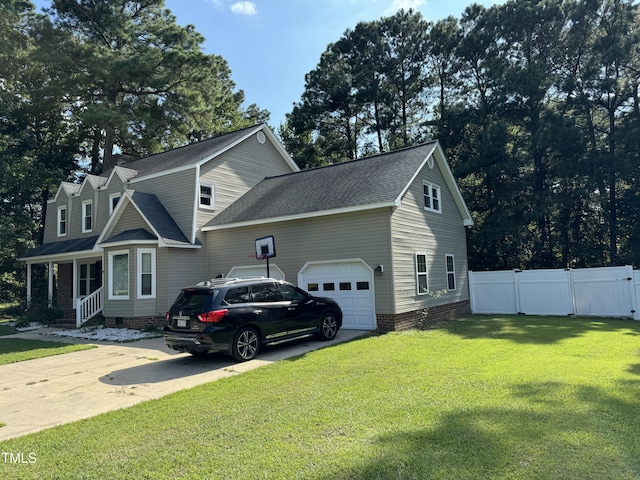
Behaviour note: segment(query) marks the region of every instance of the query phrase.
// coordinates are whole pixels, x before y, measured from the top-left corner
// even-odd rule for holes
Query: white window
[[[199,206],[202,208],[213,210],[215,209],[214,194],[214,185],[201,184],[200,187],[199,202]]]
[[[156,254],[155,249],[138,249],[137,254],[137,274],[138,278],[137,287],[137,296],[139,299],[148,298],[155,298],[156,294]]]
[[[441,197],[440,193],[441,191],[439,186],[426,182],[423,183],[424,203],[424,210],[438,213],[442,213],[441,204]]]
[[[118,300],[129,300],[129,253],[126,249],[122,251],[109,252],[108,256],[109,266],[109,299]]]
[[[446,266],[447,288],[449,290],[455,290],[456,288],[455,270],[454,255],[448,253],[445,257]]]
[[[93,228],[93,214],[92,201],[88,200],[82,203],[82,222],[83,220],[82,229],[83,233],[91,232]]]
[[[67,206],[59,206],[58,209],[58,216],[57,220],[58,228],[58,236],[66,236],[67,232]]]
[[[427,260],[427,255],[423,253],[415,254],[416,283],[417,289],[417,295],[424,295],[429,293],[428,287]]]
[[[120,199],[121,195],[120,193],[110,194],[110,202],[109,204],[110,214],[114,212],[113,211],[118,203]]]

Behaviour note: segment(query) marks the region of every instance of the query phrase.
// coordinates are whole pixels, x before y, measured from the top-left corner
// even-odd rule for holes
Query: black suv
[[[287,282],[266,278],[253,279],[221,279],[204,282],[192,287],[184,288],[166,315],[167,325],[164,329],[164,341],[169,348],[201,356],[212,352],[226,352],[239,362],[253,359],[262,345],[279,343],[315,334],[322,340],[330,340],[334,338],[342,324],[342,313],[338,304],[332,299],[315,297]]]

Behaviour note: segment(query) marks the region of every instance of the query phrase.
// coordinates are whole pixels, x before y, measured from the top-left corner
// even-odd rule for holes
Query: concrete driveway
[[[0,366],[0,422],[5,424],[0,430],[0,441],[107,412],[131,406],[146,400],[155,399],[177,391],[238,374],[284,359],[337,343],[347,341],[367,333],[362,331],[341,330],[332,342],[324,342],[308,339],[265,349],[251,362],[237,363],[220,353],[203,359],[172,351],[165,347],[162,338],[135,341],[130,343],[120,343],[74,340],[40,335],[37,331],[2,337],[6,339],[14,337],[97,345],[98,348]]]

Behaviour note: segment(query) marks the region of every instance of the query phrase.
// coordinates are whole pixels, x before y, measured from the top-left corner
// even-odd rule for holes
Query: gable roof
[[[266,124],[259,124],[229,133],[146,157],[128,162],[118,166],[137,172],[135,182],[142,177],[160,174],[164,174],[175,171],[194,167],[202,164],[214,158],[255,134],[262,132],[268,137],[279,152],[294,171],[298,172],[299,168],[284,149]],[[110,175],[112,171],[107,171],[103,175]]]
[[[157,240],[160,246],[193,246],[179,227],[156,195],[137,191],[126,190],[121,198],[98,239],[98,246],[120,242],[133,242],[141,240]],[[136,209],[148,226],[148,230],[141,228],[126,231],[105,239],[110,234],[129,204]]]
[[[204,226],[204,231],[271,222],[383,207],[399,206],[405,192],[430,157],[434,155],[465,222],[471,222],[471,218],[439,145],[435,140],[424,144],[366,158],[265,179]]]

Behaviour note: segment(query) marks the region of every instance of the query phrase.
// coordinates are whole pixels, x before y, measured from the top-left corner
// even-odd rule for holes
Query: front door
[[[94,292],[102,286],[102,261],[98,261],[94,263],[85,263],[79,265],[79,274],[78,295],[82,298],[87,296]]]

